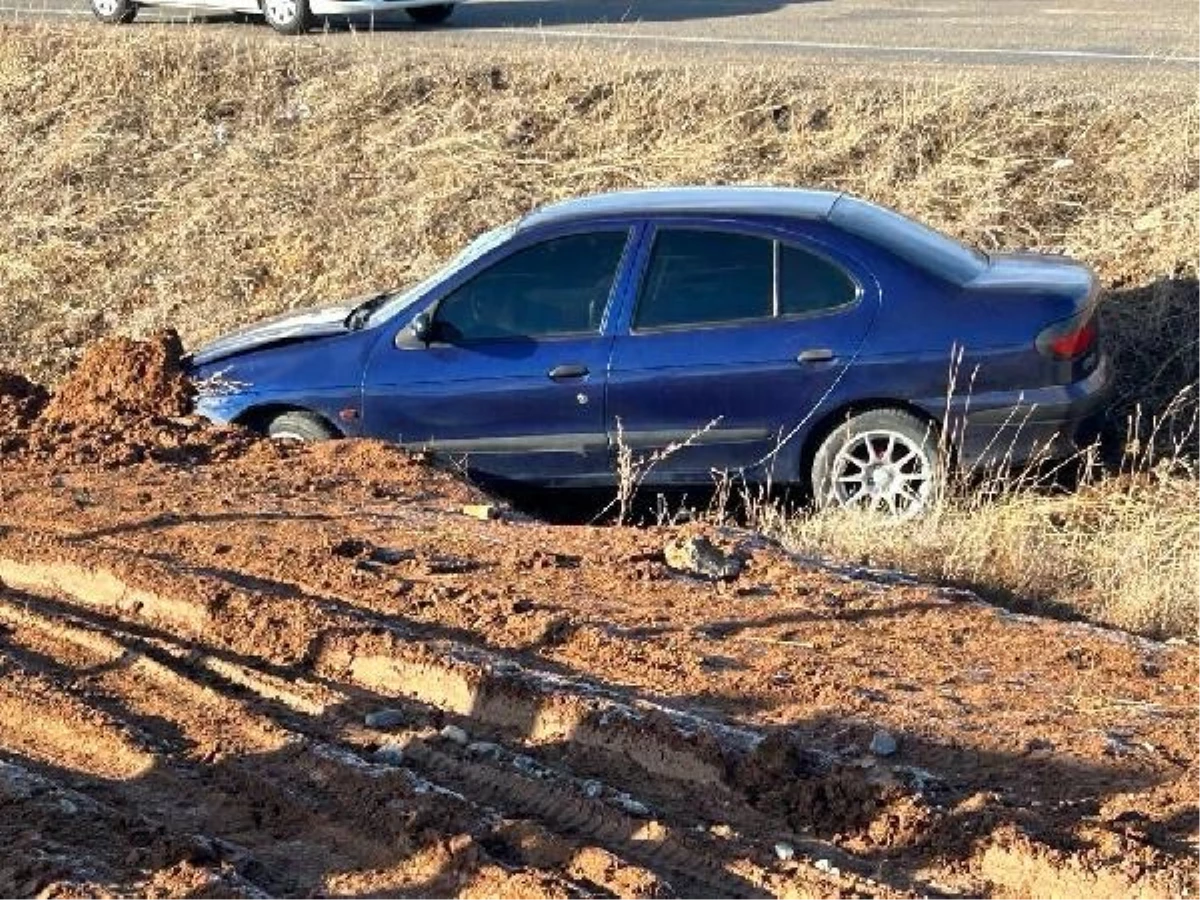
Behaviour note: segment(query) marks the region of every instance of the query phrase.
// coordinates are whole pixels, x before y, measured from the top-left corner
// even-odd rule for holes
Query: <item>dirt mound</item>
[[[181,340],[175,330],[166,330],[140,341],[120,336],[107,337],[92,344],[75,368],[61,384],[44,412],[43,423],[72,430],[87,425],[133,421],[152,416],[162,417],[183,416],[191,411],[195,390],[188,380],[182,361],[184,353]]]
[[[65,463],[118,466],[150,460],[175,463],[204,462],[236,456],[256,442],[254,437],[243,429],[217,427],[191,414],[195,392],[184,367],[182,341],[172,329],[140,341],[124,337],[107,337],[89,346],[79,363],[53,394],[19,374],[0,372],[0,452],[15,452]]]

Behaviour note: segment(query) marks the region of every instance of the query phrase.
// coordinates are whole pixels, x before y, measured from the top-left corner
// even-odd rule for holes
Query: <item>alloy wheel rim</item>
[[[928,507],[933,493],[935,476],[933,462],[924,448],[899,432],[879,429],[857,434],[844,444],[835,457],[832,468],[831,499],[839,506],[886,513],[895,518],[906,519],[916,516]]]
[[[264,11],[267,17],[273,22],[284,25],[290,24],[295,19],[297,12],[296,0],[265,0]]]
[[[119,0],[93,0],[93,7],[98,14],[105,16],[111,16],[116,14]]]

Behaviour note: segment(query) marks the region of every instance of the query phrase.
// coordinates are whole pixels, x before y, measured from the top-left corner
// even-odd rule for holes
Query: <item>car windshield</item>
[[[976,277],[990,264],[986,255],[899,213],[849,196],[843,196],[836,202],[829,215],[829,221],[850,233],[860,236],[931,273],[959,284],[964,284]]]
[[[371,323],[386,321],[411,305],[439,284],[506,241],[515,233],[517,223],[513,222],[484,233],[475,239],[447,264],[417,284],[396,294],[371,315]]]

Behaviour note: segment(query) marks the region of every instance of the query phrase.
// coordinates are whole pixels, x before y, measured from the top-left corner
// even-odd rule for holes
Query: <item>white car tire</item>
[[[267,434],[271,439],[308,443],[335,439],[339,435],[322,417],[305,411],[294,410],[282,413],[271,419],[266,426]]]
[[[295,35],[305,33],[310,28],[312,20],[308,0],[262,0],[262,9],[265,20],[273,29],[282,34]]]
[[[138,11],[138,4],[129,0],[91,0],[91,9],[98,20],[110,24],[128,24],[134,20]]]

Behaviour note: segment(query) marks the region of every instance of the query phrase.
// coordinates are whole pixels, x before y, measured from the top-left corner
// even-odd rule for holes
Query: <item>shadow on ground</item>
[[[1105,431],[1106,460],[1111,464],[1118,460],[1131,423],[1140,421],[1140,438],[1149,439],[1155,417],[1161,416],[1175,398],[1183,398],[1178,413],[1153,435],[1161,453],[1180,453],[1193,462],[1200,461],[1200,436],[1196,434],[1197,378],[1200,367],[1200,286],[1195,275],[1185,274],[1156,280],[1148,284],[1117,288],[1107,292],[1102,302],[1100,317],[1107,350],[1112,358],[1115,373],[1112,397],[1106,410]]]
[[[683,896],[766,896],[732,864],[747,856],[763,868],[775,865],[771,842],[783,838],[804,849],[815,841],[857,842],[854,855],[821,845],[843,870],[870,876],[896,889],[927,892],[930,870],[968,870],[981,841],[1008,827],[1060,853],[1091,855],[1103,851],[1081,826],[1095,826],[1107,798],[1159,784],[1162,774],[1116,760],[1103,765],[1074,759],[1044,747],[1021,755],[983,751],[964,741],[946,745],[915,733],[897,733],[898,755],[864,769],[860,762],[872,728],[859,720],[829,714],[758,729],[766,738],[752,750],[713,743],[706,758],[718,761],[716,780],[702,784],[642,768],[628,752],[628,729],[642,729],[650,748],[656,739],[651,723],[586,720],[587,740],[575,732],[547,741],[542,719],[562,701],[548,694],[542,707],[525,695],[509,710],[500,709],[506,693],[483,683],[459,714],[399,693],[369,690],[316,669],[326,635],[313,635],[308,661],[282,668],[203,639],[188,640],[152,625],[109,624],[92,613],[80,619],[123,645],[125,654],[103,672],[132,671],[136,659],[148,658],[203,703],[180,704],[165,715],[146,715],[136,687],[127,695],[98,669],[78,669],[0,638],[0,667],[8,679],[29,672],[97,709],[154,760],[134,778],[106,778],[33,756],[6,739],[0,783],[8,798],[0,838],[13,852],[9,863],[0,862],[0,892],[21,897],[85,877],[143,892],[147,879],[166,880],[175,895],[310,895],[452,896],[472,885],[512,896],[550,890],[561,877],[612,893],[614,886],[567,873],[580,851],[595,846],[666,881]],[[343,698],[318,711],[304,711],[197,664],[212,657],[297,683],[318,684]],[[363,714],[384,708],[397,710],[409,743],[392,758],[378,752],[393,738],[384,730],[363,728]],[[1194,820],[1141,822],[1148,843],[1169,852],[1186,845]],[[724,843],[692,836],[694,825],[728,822],[748,839]],[[58,617],[69,611],[35,595],[23,595],[24,607]],[[249,733],[278,736],[278,747],[259,752],[241,745]],[[483,750],[437,734],[448,723],[464,728]],[[20,770],[44,779],[36,789],[20,788]],[[687,711],[707,698],[680,697],[671,705]],[[521,822],[535,823],[541,843],[533,847]],[[559,668],[560,673],[586,682],[587,674]],[[595,737],[611,727],[612,747]],[[201,878],[193,890],[180,881]]]

